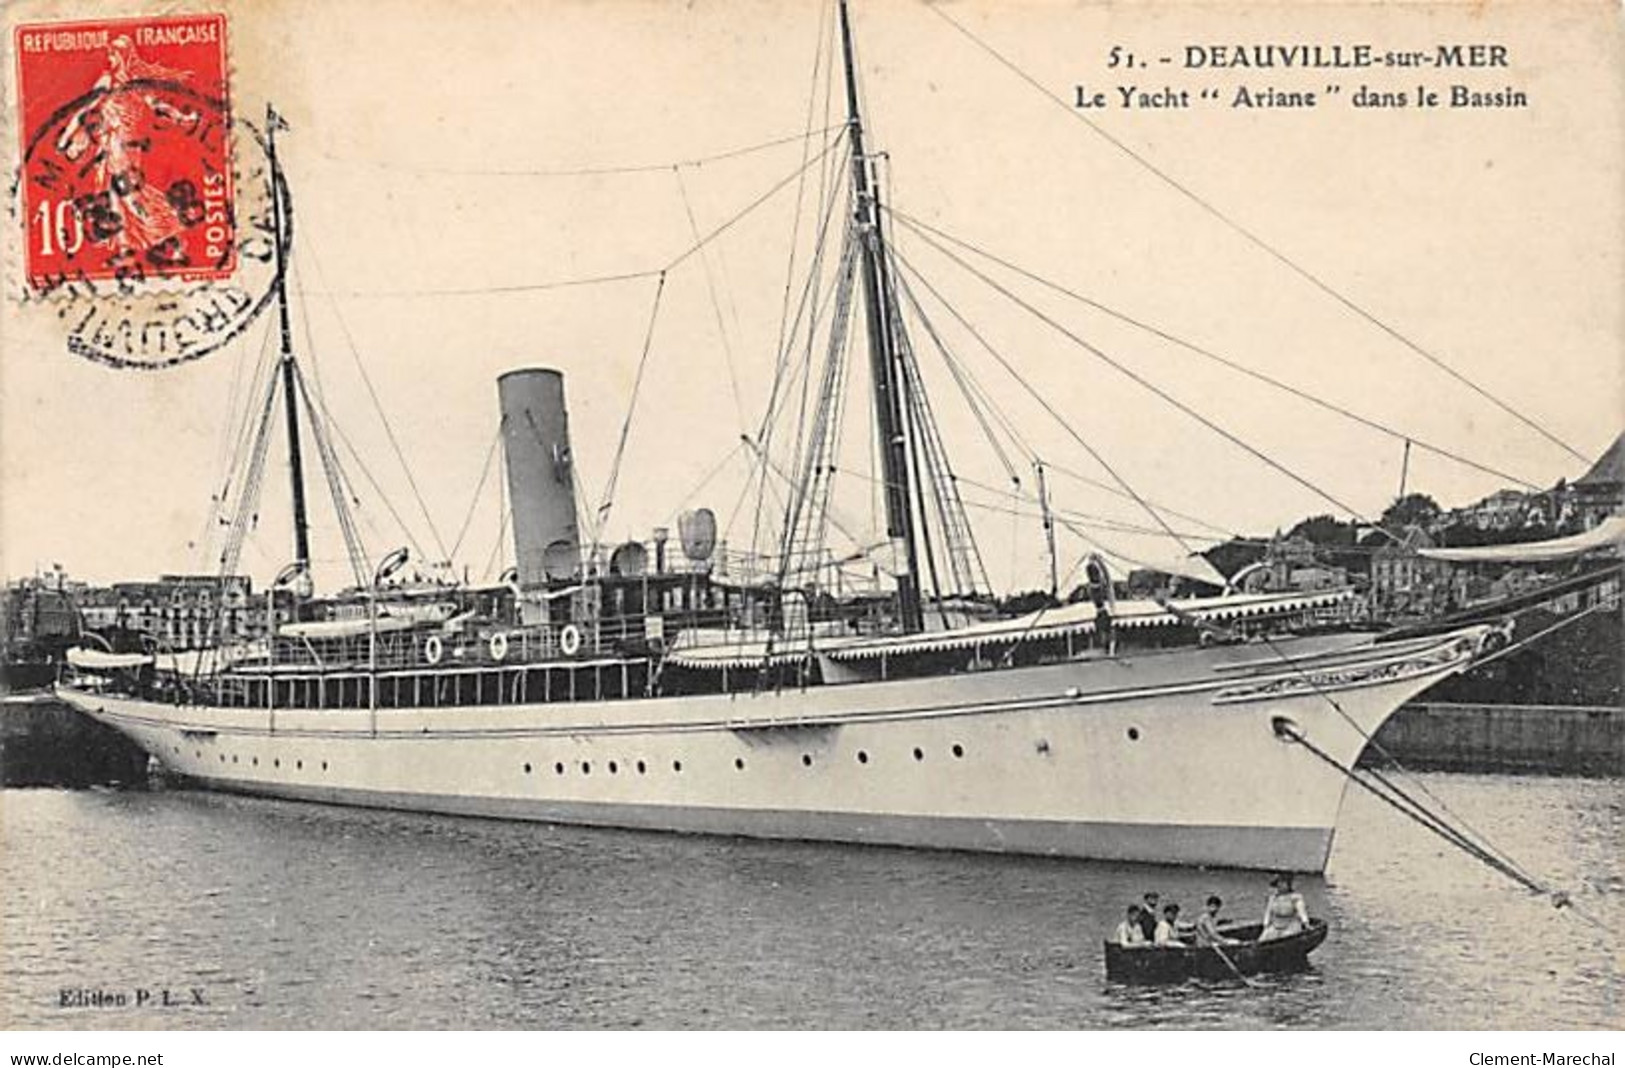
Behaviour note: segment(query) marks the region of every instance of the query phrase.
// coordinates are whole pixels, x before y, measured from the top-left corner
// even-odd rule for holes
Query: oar
[[[1237,978],[1250,987],[1259,988],[1263,986],[1242,973],[1239,969],[1219,945],[1216,943],[1210,946]]]

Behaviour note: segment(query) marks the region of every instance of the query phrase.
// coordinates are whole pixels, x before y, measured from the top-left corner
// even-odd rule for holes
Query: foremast
[[[877,432],[879,436],[888,536],[900,551],[895,562],[899,620],[905,633],[923,631],[923,614],[918,573],[918,555],[911,502],[913,497],[904,418],[904,376],[899,362],[894,327],[895,316],[884,241],[880,195],[871,175],[869,158],[865,153],[847,0],[840,0],[839,8],[854,189],[854,214],[860,249],[861,269]]]
[[[287,256],[282,175],[277,161],[276,136],[278,128],[285,128],[280,116],[267,105],[267,152],[271,174],[274,241],[276,264],[275,274],[280,330],[280,368],[284,398],[292,496],[295,543],[295,568],[308,578],[310,571],[309,526],[304,484],[300,428],[296,390],[296,364],[292,344],[289,306],[286,289]]]

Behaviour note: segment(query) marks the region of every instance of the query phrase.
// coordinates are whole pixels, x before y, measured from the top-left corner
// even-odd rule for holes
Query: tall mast
[[[294,515],[296,564],[308,577],[310,560],[307,508],[305,499],[300,432],[295,377],[295,362],[292,347],[289,308],[286,289],[286,258],[283,192],[284,185],[276,156],[276,131],[285,127],[279,115],[267,104],[267,153],[269,158],[273,213],[274,242],[276,257],[276,284],[280,326],[282,387],[284,396]]]
[[[903,549],[902,567],[896,577],[900,620],[906,633],[924,629],[918,575],[917,551],[911,505],[910,478],[902,406],[902,377],[899,372],[893,329],[894,316],[884,243],[879,192],[872,181],[864,145],[855,74],[851,30],[846,0],[840,0],[839,9],[845,73],[857,228],[862,247],[861,264],[877,430],[880,436],[888,537]]]

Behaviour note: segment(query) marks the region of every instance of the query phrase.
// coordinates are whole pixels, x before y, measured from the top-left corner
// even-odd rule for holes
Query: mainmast
[[[909,468],[903,416],[902,379],[898,364],[893,326],[894,314],[885,252],[879,191],[873,182],[864,146],[855,74],[851,30],[846,0],[840,0],[839,9],[846,83],[855,201],[855,216],[861,248],[861,266],[877,428],[880,436],[888,537],[902,549],[897,585],[900,620],[905,632],[919,632],[923,626]]]
[[[291,338],[290,318],[286,287],[286,260],[283,182],[276,155],[276,131],[286,127],[273,108],[267,104],[267,153],[269,158],[276,269],[275,274],[280,326],[282,387],[284,395],[294,519],[296,565],[308,578],[310,559],[307,506],[305,498],[299,421],[295,379],[296,371]]]

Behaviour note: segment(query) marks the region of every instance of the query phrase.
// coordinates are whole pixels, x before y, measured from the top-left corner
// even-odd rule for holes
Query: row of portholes
[[[240,765],[240,758],[238,754],[229,754],[229,764]],[[304,764],[303,759],[295,759],[294,764],[294,770],[304,770]],[[257,768],[260,764],[260,758],[253,755],[250,759],[250,766]],[[283,766],[280,758],[273,758],[272,767],[277,770]],[[324,772],[329,771],[329,762],[324,760],[320,762],[320,770]],[[221,752],[218,756],[219,761],[223,764],[227,762],[228,754]],[[194,750],[194,756],[199,760],[203,759],[203,750]],[[180,745],[172,746],[174,754],[179,755],[181,751]]]
[[[578,770],[581,775],[590,776],[593,771],[593,763],[589,761],[567,763],[560,761],[553,764],[554,775],[561,776],[572,770]],[[963,759],[967,753],[962,744],[954,743],[949,750],[955,759]],[[871,760],[867,750],[858,750],[855,756],[859,764],[867,765]],[[639,759],[633,766],[638,775],[648,774],[649,767],[645,761]],[[618,761],[611,760],[605,765],[610,775],[617,775],[622,769]],[[801,762],[804,767],[811,768],[815,762],[812,753],[802,753]],[[911,751],[915,762],[923,762],[926,755],[923,749],[916,747]],[[747,763],[743,757],[736,757],[733,763],[737,771],[745,770]],[[532,763],[526,761],[522,766],[523,773],[527,775],[534,773],[536,769]],[[679,774],[684,770],[681,760],[673,760],[671,766],[672,771]]]
[[[638,775],[648,774],[649,766],[645,761],[639,759],[633,766]],[[583,761],[578,764],[581,775],[591,775],[593,768],[592,761]],[[618,761],[610,760],[606,766],[609,774],[617,775],[622,769]],[[570,768],[563,761],[554,763],[553,768],[556,775],[564,775]],[[671,766],[673,773],[682,773],[683,767],[681,760],[673,760]],[[531,763],[527,762],[523,764],[524,774],[531,774],[535,769]]]

